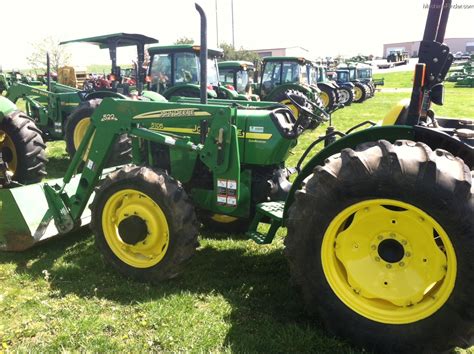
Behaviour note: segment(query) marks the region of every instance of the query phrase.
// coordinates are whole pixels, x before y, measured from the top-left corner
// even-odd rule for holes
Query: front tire
[[[318,166],[305,185],[296,195],[296,200],[290,211],[285,251],[289,262],[292,276],[301,289],[308,309],[321,317],[328,330],[337,335],[347,338],[356,345],[380,352],[413,352],[443,350],[455,346],[468,347],[474,326],[474,267],[473,263],[474,237],[474,206],[472,174],[462,160],[443,150],[433,151],[424,144],[398,140],[395,144],[379,141],[360,145],[355,150],[346,149],[328,159],[323,166]]]
[[[185,264],[193,255],[197,246],[198,225],[193,206],[181,185],[165,173],[148,168],[128,165],[109,175],[98,190],[91,208],[91,228],[95,236],[97,246],[107,261],[117,270],[124,275],[142,281],[157,282],[175,277],[181,273]]]
[[[318,84],[318,87],[321,91],[319,95],[322,102],[323,108],[326,111],[332,111],[334,108],[335,104],[337,100],[335,89],[329,87],[324,85],[319,86]]]

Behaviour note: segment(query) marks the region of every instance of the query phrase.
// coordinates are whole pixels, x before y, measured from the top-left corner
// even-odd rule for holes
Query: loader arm
[[[240,170],[235,162],[239,160],[236,127],[232,123],[232,117],[235,112],[235,108],[220,106],[211,106],[196,104],[145,102],[106,98],[93,114],[90,125],[73,159],[66,172],[61,185],[45,185],[45,194],[57,228],[60,233],[67,233],[75,227],[88,204],[91,196],[101,176],[114,144],[121,134],[128,134],[131,138],[168,146],[170,150],[175,151],[179,150],[191,153],[200,158],[203,163],[216,172],[214,178],[225,178],[240,181]],[[197,144],[192,142],[190,137],[158,132],[152,128],[161,123],[165,117],[179,119],[205,119],[209,121],[208,133],[203,136],[205,144]],[[65,191],[82,161],[86,153],[85,164],[77,187],[73,195],[69,196]],[[223,206],[221,212],[230,212],[232,208],[228,206]],[[147,161],[148,156],[140,156],[138,160]]]

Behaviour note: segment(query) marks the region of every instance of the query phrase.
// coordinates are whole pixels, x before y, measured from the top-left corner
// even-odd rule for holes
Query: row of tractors
[[[380,122],[363,121],[344,132],[331,125],[330,108],[321,108],[322,88],[333,87],[338,101],[343,87],[357,87],[366,78],[349,67],[335,72],[340,84],[327,82],[325,71],[304,58],[266,58],[258,82],[246,83],[241,76],[250,68],[240,63],[221,63],[220,71],[216,59],[222,53],[207,48],[207,21],[202,7],[195,5],[201,16],[201,45],[150,46],[150,68],[144,70],[144,45],[153,43],[153,38],[122,33],[78,40],[109,49],[112,62],[109,89],[87,91],[53,82],[47,74],[46,85],[33,85],[18,81],[7,83],[6,97],[0,97],[0,251],[21,251],[89,224],[106,265],[127,277],[157,284],[180,275],[197,250],[200,224],[217,227],[229,234],[242,231],[257,244],[270,244],[281,227],[287,228],[284,250],[292,280],[299,289],[308,312],[330,332],[370,351],[385,353],[440,352],[456,346],[470,347],[474,328],[474,187],[474,125],[472,119],[439,118],[432,108],[444,102],[443,82],[454,58],[443,43],[451,1],[431,0],[410,99],[399,102]],[[45,141],[65,138],[72,159],[62,178],[44,181],[47,164]],[[116,61],[116,48],[133,45],[137,47],[136,87],[121,80],[122,72]],[[295,169],[287,166],[289,156],[294,153],[300,137],[329,122],[325,135],[313,138],[300,157]],[[237,80],[227,68],[235,64],[241,75]],[[12,103],[24,98],[26,114]]]
[[[65,139],[71,157],[76,150],[89,123],[88,109],[92,100],[111,97],[158,101],[175,97],[200,97],[199,59],[201,50],[200,45],[156,45],[157,39],[138,34],[117,33],[62,42],[61,45],[73,43],[91,43],[109,51],[112,64],[110,75],[90,77],[79,81],[78,75],[72,67],[61,68],[57,75],[53,76],[48,66],[47,73],[34,80],[17,72],[8,74],[0,73],[0,90],[14,103],[24,99],[27,115],[33,118],[47,140]],[[211,99],[228,99],[242,101],[269,101],[287,105],[297,115],[298,111],[286,95],[292,92],[312,103],[312,110],[319,115],[325,116],[354,102],[360,103],[375,95],[375,87],[370,66],[362,64],[342,64],[335,70],[330,71],[325,67],[303,57],[264,57],[257,73],[254,63],[242,61],[218,61],[224,55],[221,49],[207,49],[207,96]],[[136,48],[137,58],[133,69],[122,69],[117,64],[117,47],[132,46]],[[145,45],[152,45],[147,49],[150,59],[149,64],[144,69]]]

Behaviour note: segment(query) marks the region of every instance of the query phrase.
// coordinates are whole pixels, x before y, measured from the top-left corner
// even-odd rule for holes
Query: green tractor
[[[327,75],[328,71],[326,67],[322,65],[317,65],[314,70],[317,78],[318,87],[322,90],[323,98],[326,93],[327,97],[331,97],[332,103],[330,106],[334,107],[337,104],[343,106],[350,106],[354,99],[354,87],[351,83],[343,82],[342,81],[340,85],[336,80],[330,80]]]
[[[429,105],[443,103],[443,80],[453,59],[443,41],[450,5],[442,0],[432,0],[415,73],[411,99],[396,106],[385,118],[382,125],[366,122],[346,132],[333,129],[310,144],[297,163],[297,177],[290,184],[286,161],[301,136],[321,123],[322,119],[298,93],[289,91],[287,97],[298,111],[297,118],[288,107],[249,101],[244,105],[228,100],[208,100],[206,77],[207,50],[205,20],[202,21],[200,99],[177,97],[167,102],[147,102],[105,97],[93,113],[85,135],[63,179],[18,187],[8,175],[0,192],[0,243],[3,250],[22,250],[60,234],[66,234],[89,222],[98,247],[108,265],[124,275],[139,280],[157,283],[178,276],[197,248],[199,222],[210,218],[221,225],[249,225],[247,235],[259,244],[270,243],[279,227],[286,226],[285,252],[294,283],[301,288],[306,307],[330,332],[370,351],[385,352],[432,352],[456,346],[469,346],[474,325],[474,260],[474,207],[473,186],[474,154],[472,121],[436,118]],[[107,172],[104,167],[116,141],[124,133],[132,139],[133,163]],[[11,135],[3,124],[2,150]],[[1,124],[8,123],[11,112],[4,108]],[[74,175],[84,156],[86,161],[82,174]],[[261,221],[270,224],[266,232],[257,228]],[[326,145],[318,153],[312,151],[320,142]],[[204,10],[196,6],[204,20]]]
[[[199,75],[200,67],[199,57],[202,48],[198,45],[182,44],[153,46],[148,49],[150,57],[150,64],[147,77],[149,89],[160,94],[169,99],[174,96],[189,97],[199,97],[200,93],[200,79]],[[247,101],[249,98],[244,94],[238,93],[234,87],[219,83],[219,72],[217,64],[217,59],[223,57],[223,51],[219,49],[208,49],[207,56],[207,93],[209,98],[241,100]]]
[[[358,76],[358,71],[357,64],[348,64],[344,63],[338,65],[336,72],[338,76],[338,82],[345,82],[342,80],[347,80],[354,85],[354,98],[353,102],[361,103],[370,98],[374,96],[375,92],[375,87],[371,81],[373,80],[359,79]]]
[[[221,83],[236,90],[239,94],[243,94],[250,98],[252,101],[256,101],[260,100],[259,96],[254,94],[252,86],[255,73],[255,67],[253,63],[248,61],[222,61],[218,62],[219,74],[219,78]]]
[[[262,71],[260,75],[259,82],[254,84],[254,93],[258,95],[262,101],[278,102],[288,106],[293,112],[293,114],[298,115],[299,111],[293,103],[288,97],[288,93],[295,93],[302,97],[300,98],[311,104],[313,111],[321,116],[325,116],[324,105],[322,98],[321,99],[322,92],[316,84],[311,84],[311,68],[314,68],[312,61],[299,57],[265,57],[262,61]],[[313,74],[313,79],[317,76]],[[330,101],[327,99],[326,104]]]
[[[137,67],[141,69],[144,59],[144,45],[150,43],[157,43],[156,39],[137,34],[117,33],[113,34],[62,42],[61,44],[77,42],[90,43],[109,50],[112,64],[111,75],[115,77],[110,83],[109,88],[103,87],[97,90],[83,90],[60,84],[51,80],[49,60],[47,56],[47,78],[46,87],[24,83],[20,80],[13,80],[7,89],[5,97],[15,103],[20,99],[25,101],[26,114],[31,117],[40,130],[45,140],[65,140],[68,152],[72,157],[79,145],[90,121],[91,113],[104,97],[111,97],[126,98],[125,94],[130,93],[130,86],[121,83],[120,69],[117,65],[117,57],[116,52],[118,47],[135,46],[137,50]],[[145,71],[141,70],[137,74],[138,79],[137,88],[141,92],[140,100],[160,100],[164,98],[153,92],[142,91]],[[126,142],[123,142],[121,149],[128,151]]]

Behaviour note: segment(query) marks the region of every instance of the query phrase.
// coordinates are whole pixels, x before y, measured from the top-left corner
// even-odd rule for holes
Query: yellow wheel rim
[[[220,223],[230,223],[234,221],[238,220],[238,218],[227,215],[221,214],[213,214],[211,218],[214,221]]]
[[[17,153],[16,148],[10,136],[4,131],[0,129],[0,146],[3,160],[8,163],[8,170],[14,174],[16,173],[18,161]]]
[[[113,252],[120,260],[129,265],[136,268],[148,268],[153,266],[160,262],[166,254],[169,244],[169,229],[166,217],[159,205],[154,200],[144,193],[133,189],[124,189],[113,194],[107,201],[103,209],[102,218],[102,226],[105,239],[107,243]],[[127,222],[131,222],[132,218],[144,227],[141,230],[137,228],[132,229],[128,232],[120,232]]]
[[[319,95],[320,95],[321,100],[323,104],[323,108],[326,108],[329,104],[329,96],[326,92],[322,91],[321,91]]]
[[[354,98],[356,101],[361,99],[362,95],[362,91],[361,88],[356,86],[354,89],[355,92],[354,97]]]
[[[321,256],[324,274],[330,286],[339,299],[352,310],[367,318],[378,322],[390,324],[408,324],[425,318],[436,312],[448,299],[454,287],[456,275],[456,256],[448,235],[434,219],[422,210],[414,206],[400,201],[384,199],[375,199],[361,202],[347,207],[333,219],[325,233],[322,245]]]
[[[78,148],[83,139],[88,128],[90,124],[90,117],[86,117],[82,119],[76,124],[73,135],[73,141],[76,152]],[[92,138],[89,144],[84,153],[83,158],[84,162],[86,160],[90,149],[91,144],[93,139]]]
[[[286,105],[292,112],[295,118],[297,119],[299,115],[299,112],[295,105],[288,99],[280,101],[280,103]]]

